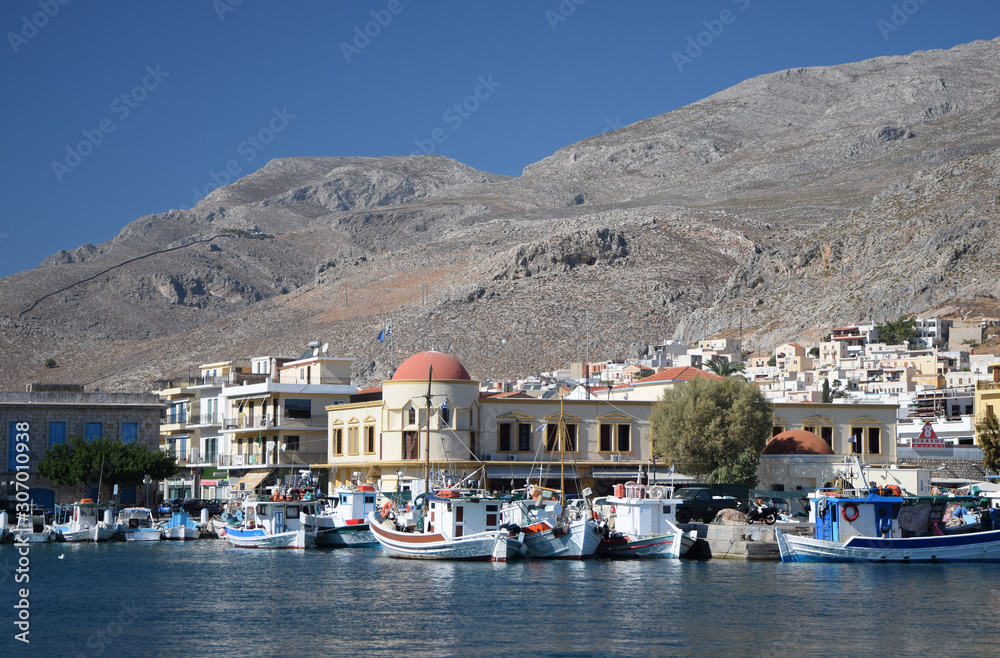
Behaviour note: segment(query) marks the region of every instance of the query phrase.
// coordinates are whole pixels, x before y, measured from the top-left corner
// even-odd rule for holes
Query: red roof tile
[[[722,379],[722,377],[714,373],[687,366],[670,368],[636,382],[633,384],[635,385],[681,381],[688,381],[695,378]]]

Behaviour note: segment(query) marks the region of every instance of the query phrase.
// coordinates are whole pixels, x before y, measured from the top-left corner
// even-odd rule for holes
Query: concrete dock
[[[774,532],[779,527],[783,533],[812,536],[814,527],[811,523],[779,523],[772,526],[758,523],[752,524],[716,524],[692,523],[679,526],[685,530],[696,530],[699,538],[686,557],[697,559],[713,558],[718,559],[779,560],[780,556]]]

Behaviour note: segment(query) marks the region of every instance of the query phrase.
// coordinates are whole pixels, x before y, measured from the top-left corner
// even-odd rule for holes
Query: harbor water
[[[996,583],[997,564],[789,564],[727,560],[513,561],[506,564],[408,561],[386,558],[379,549],[261,551],[232,549],[225,541],[31,545],[29,584],[15,584],[16,547],[0,545],[4,629],[0,656],[299,656],[328,655],[693,656],[697,655],[796,656],[913,655],[985,656],[1000,652],[1000,589]],[[18,589],[29,587],[30,645],[15,640]]]

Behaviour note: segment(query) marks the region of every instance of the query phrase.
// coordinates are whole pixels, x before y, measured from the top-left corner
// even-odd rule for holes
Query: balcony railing
[[[995,390],[1000,389],[1000,382],[986,381],[978,381],[976,385],[977,390]]]
[[[249,416],[244,414],[234,417],[226,417],[223,422],[223,429],[231,430],[236,429],[251,429],[279,427],[283,428],[326,429],[326,417],[317,415],[310,418],[279,417],[276,422],[271,414]]]
[[[234,455],[224,454],[217,455],[216,463],[218,467],[238,467],[275,466],[302,466],[319,463],[325,463],[328,455],[324,452],[303,452],[287,451],[278,451],[277,458],[272,454],[263,455],[255,454]]]

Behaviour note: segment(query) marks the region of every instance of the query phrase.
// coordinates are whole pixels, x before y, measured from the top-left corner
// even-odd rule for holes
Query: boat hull
[[[318,528],[316,546],[333,547],[374,547],[380,545],[368,526],[368,523],[334,528]]]
[[[836,542],[785,534],[776,529],[776,537],[782,562],[989,562],[1000,561],[1000,530],[966,534],[905,538],[851,537],[847,542]]]
[[[173,540],[192,540],[200,538],[200,530],[185,526],[177,526],[164,529],[164,535],[166,539]]]
[[[272,534],[268,534],[259,529],[247,530],[236,528],[228,528],[225,537],[235,548],[276,549],[303,549],[315,547],[316,534],[301,528],[295,530]]]
[[[588,518],[581,518],[561,528],[526,529],[523,540],[527,557],[549,559],[585,559],[594,555],[600,543],[602,535],[596,524]]]
[[[613,558],[677,558],[684,556],[694,544],[696,539],[682,532],[678,538],[678,533],[671,533],[635,538],[627,535],[602,539],[595,554],[596,557]]]
[[[409,559],[487,561],[506,562],[508,550],[508,532],[504,530],[490,531],[449,539],[438,533],[401,532],[379,524],[372,516],[368,518],[371,532],[387,555],[394,558]]]
[[[125,531],[125,539],[130,542],[135,541],[139,541],[143,542],[150,541],[162,541],[163,535],[161,528],[142,528],[140,529],[131,529]]]
[[[27,532],[11,531],[9,534],[10,539],[16,544],[27,543],[44,543],[53,542],[58,540],[58,534],[52,531],[38,532]],[[24,540],[19,538],[24,536]]]
[[[61,537],[62,541],[71,542],[96,541],[95,542],[111,540],[114,534],[114,528],[105,526],[97,526],[73,530],[57,526],[57,531]]]

